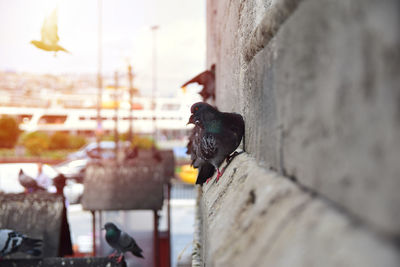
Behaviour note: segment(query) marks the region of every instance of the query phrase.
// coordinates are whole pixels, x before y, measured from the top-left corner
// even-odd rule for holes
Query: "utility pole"
[[[95,132],[98,151],[100,156],[102,155],[101,150],[100,143],[102,135],[102,120],[101,116],[102,96],[102,86],[103,88],[102,81],[102,0],[98,0],[98,63],[97,84],[98,88],[97,105],[97,124]],[[93,256],[96,256],[96,212],[92,210],[92,235],[93,245],[92,250]]]
[[[132,145],[133,142],[133,101],[134,93],[133,82],[133,78],[132,67],[129,63],[128,68],[128,76],[129,84],[130,108],[129,121],[128,140]]]
[[[100,147],[100,143],[102,134],[102,120],[101,116],[102,100],[102,86],[103,88],[102,81],[102,0],[99,0],[98,3],[98,62],[97,83],[98,88],[97,105],[97,119],[96,136],[97,146],[99,150],[99,154],[101,155]]]
[[[119,139],[118,124],[118,110],[119,106],[118,87],[119,87],[118,82],[118,73],[119,72],[115,71],[114,78],[114,87],[115,85],[114,96],[115,114],[115,127],[114,131],[115,147],[115,157],[116,161],[118,157],[118,143]]]
[[[153,75],[152,97],[151,95],[152,99],[153,121],[153,136],[154,142],[156,142],[158,137],[156,121],[156,107],[155,100],[157,88],[157,54],[156,47],[157,49],[156,42],[156,30],[160,27],[157,25],[155,25],[151,27],[151,29],[153,33]]]

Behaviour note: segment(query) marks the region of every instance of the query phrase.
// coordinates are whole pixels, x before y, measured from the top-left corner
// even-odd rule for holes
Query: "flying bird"
[[[217,109],[204,102],[199,102],[192,105],[191,110],[192,115],[190,116],[188,124],[191,123],[195,125],[192,133],[189,139],[188,149],[191,153],[192,163],[193,166],[199,168],[199,174],[196,183],[204,183],[205,176],[211,175],[210,164],[217,172],[217,182],[223,173],[219,169],[219,167],[226,158],[231,158],[231,153],[234,152],[239,145],[244,134],[244,122],[243,118],[240,114],[223,112],[218,111]],[[210,177],[207,178],[206,182],[209,182]]]
[[[21,168],[18,177],[19,183],[26,189],[28,193],[36,192],[41,190],[46,191],[46,189],[38,185],[36,180],[30,176],[24,173],[22,169]]]
[[[0,258],[10,254],[18,252],[22,252],[34,256],[38,256],[41,254],[41,250],[37,247],[40,247],[42,243],[41,239],[30,238],[13,230],[9,229],[0,229]]]
[[[45,18],[41,31],[41,41],[33,40],[30,42],[38,48],[47,51],[54,51],[54,57],[58,51],[62,51],[68,53],[70,52],[58,44],[59,40],[58,32],[57,19],[57,9],[54,9],[54,10],[49,16]]]
[[[207,70],[199,74],[181,86],[181,88],[185,88],[188,84],[195,83],[199,83],[197,84],[203,85],[203,89],[198,93],[202,96],[204,102],[205,101],[209,98],[212,97],[213,100],[215,100],[215,64],[213,64],[210,70]]]
[[[114,223],[109,222],[104,225],[104,228],[106,231],[105,237],[107,242],[112,248],[116,250],[116,251],[112,253],[109,258],[115,257],[118,252],[119,256],[117,262],[121,262],[124,253],[130,251],[134,255],[141,258],[144,258],[142,254],[142,250],[137,244],[133,238],[126,233],[120,230]]]

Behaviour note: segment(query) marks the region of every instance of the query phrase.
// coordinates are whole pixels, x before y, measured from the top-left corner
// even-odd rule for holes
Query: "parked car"
[[[87,164],[89,161],[88,159],[84,158],[85,159],[68,160],[61,163],[53,166],[58,172],[62,173],[65,177],[69,179],[73,179],[77,182],[79,183],[83,183],[83,179],[84,177]]]
[[[32,177],[36,177],[38,173],[38,167],[37,163],[0,163],[0,192],[7,193],[22,193],[25,189],[21,185],[18,180],[18,175],[21,168],[24,173]],[[69,203],[72,204],[79,203],[81,197],[83,193],[83,185],[77,182],[73,179],[67,179],[66,184],[64,188],[64,194]],[[60,172],[55,169],[51,166],[47,164],[43,164],[42,169],[44,173],[51,179],[54,179]],[[48,190],[51,192],[55,192],[56,190],[53,184]]]
[[[100,143],[101,155],[99,151],[97,142],[92,142],[88,144],[81,149],[75,152],[68,155],[67,158],[68,160],[79,159],[101,159],[99,158],[107,159],[111,159],[115,158],[115,142],[113,141],[101,141]],[[127,146],[127,142],[120,142],[121,149],[126,147]]]

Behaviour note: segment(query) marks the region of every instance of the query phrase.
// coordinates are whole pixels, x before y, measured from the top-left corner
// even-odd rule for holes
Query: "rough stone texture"
[[[239,1],[225,0],[217,1],[207,0],[207,64],[216,64],[216,104],[221,111],[236,111],[244,116],[246,127],[244,147],[251,157],[239,156],[217,184],[205,185],[198,212],[202,221],[197,224],[201,231],[196,257],[202,257],[202,265],[211,266],[400,266],[398,241],[400,237],[400,3],[396,0],[335,0],[261,0]]]
[[[12,229],[33,238],[43,239],[42,253],[40,257],[54,257],[58,255],[58,251],[60,239],[61,224],[63,205],[63,198],[58,195],[45,192],[35,192],[37,193],[23,194],[0,194],[0,228]],[[28,258],[33,256],[22,253],[15,253],[7,256],[4,258]]]
[[[246,154],[241,154],[235,158],[217,184],[214,179],[208,184],[203,186],[203,195],[200,208],[202,212],[202,223],[207,225],[203,230],[203,266],[272,266],[276,267],[295,266],[313,267],[324,266],[352,266],[356,267],[381,266],[400,266],[400,257],[397,247],[392,242],[373,233],[361,225],[356,223],[324,201],[300,189],[293,182],[280,176],[275,172],[267,171],[257,165],[255,160]]]
[[[217,63],[216,83],[217,91],[216,105],[223,111],[235,111],[243,114],[246,124],[245,149],[263,166],[276,171],[284,176],[295,178],[301,184],[334,202],[352,216],[357,217],[376,231],[389,236],[400,236],[400,163],[400,30],[400,3],[396,0],[375,1],[371,0],[337,1],[322,0],[208,1],[207,64]],[[276,14],[270,10],[284,8],[287,3],[300,3],[295,7],[278,14],[275,26],[265,22],[274,19],[267,14]],[[266,39],[254,37],[256,32],[273,33]]]
[[[400,151],[400,8],[399,1],[355,1],[337,4],[320,1],[306,1],[293,16],[287,27],[283,27],[277,36],[276,79],[279,120],[283,126],[282,155],[282,165],[288,175],[297,177],[300,182],[328,197],[380,230],[390,234],[400,235]],[[311,11],[318,23],[313,22],[306,17]],[[290,45],[297,40],[302,40],[295,49]],[[308,35],[299,34],[301,29],[308,29]],[[305,64],[306,68],[294,68],[293,64],[298,65]]]

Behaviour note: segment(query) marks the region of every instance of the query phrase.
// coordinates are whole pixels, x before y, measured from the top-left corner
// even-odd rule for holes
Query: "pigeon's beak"
[[[193,113],[190,117],[188,122],[187,125],[190,124],[195,124],[194,116]]]
[[[102,226],[101,230],[105,230],[104,226],[103,228]]]

